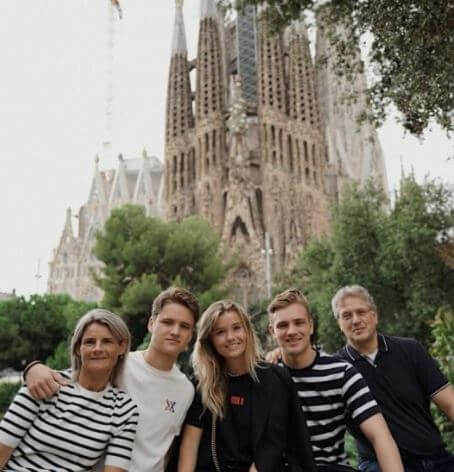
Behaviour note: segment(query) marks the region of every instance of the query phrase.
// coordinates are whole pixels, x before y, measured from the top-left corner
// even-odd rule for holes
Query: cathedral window
[[[300,143],[298,139],[297,138],[295,142],[297,157],[297,163],[298,175],[300,179],[302,174],[301,156]]]
[[[216,159],[217,141],[216,131],[215,128],[212,132],[212,149],[213,161],[213,165],[216,165]]]
[[[291,173],[292,171],[292,174],[294,170],[293,153],[293,145],[291,135],[288,135],[288,144],[289,162],[289,167]]]
[[[180,188],[183,188],[184,186],[184,176],[185,172],[184,171],[185,157],[184,153],[181,153],[180,158]]]
[[[304,158],[305,162],[308,162],[308,149],[307,142],[305,141],[303,142],[304,152]]]

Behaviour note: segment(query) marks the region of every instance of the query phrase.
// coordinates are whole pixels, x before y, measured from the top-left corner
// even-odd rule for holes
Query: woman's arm
[[[186,424],[183,430],[178,463],[178,472],[194,472],[195,470],[198,453],[198,450],[202,434],[202,429],[188,424]]]
[[[404,470],[399,452],[396,444],[381,413],[377,413],[364,421],[360,424],[360,428],[363,433],[369,440],[373,447],[382,472],[404,472]]]
[[[14,448],[5,445],[1,443],[0,444],[0,470],[3,470],[4,467],[8,461],[14,450]]]
[[[105,466],[103,470],[103,472],[127,472],[127,470],[122,468],[111,466]]]

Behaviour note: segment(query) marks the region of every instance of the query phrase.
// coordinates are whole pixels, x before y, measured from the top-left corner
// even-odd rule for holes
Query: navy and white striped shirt
[[[344,449],[344,437],[347,423],[351,422],[358,427],[362,422],[380,411],[365,381],[361,375],[351,364],[322,352],[317,352],[316,358],[310,366],[300,369],[288,368],[295,384],[299,400],[305,415],[310,437],[315,461],[317,465],[332,464],[347,465],[348,461]]]
[[[50,400],[38,401],[34,400],[26,387],[22,387],[11,404],[0,425],[0,443],[15,449],[4,470],[9,472],[22,470],[37,471],[59,470],[64,471],[89,471],[104,453],[106,454],[105,464],[128,470],[138,421],[138,408],[126,393],[110,385],[100,392],[88,391],[76,383],[61,388]]]

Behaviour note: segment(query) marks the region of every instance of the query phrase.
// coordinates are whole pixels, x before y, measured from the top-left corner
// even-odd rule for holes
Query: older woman
[[[120,317],[102,309],[94,309],[85,314],[78,322],[71,340],[72,383],[61,388],[50,400],[38,401],[34,400],[25,386],[19,391],[0,424],[0,471],[46,471],[50,470],[87,471],[105,454],[104,472],[120,472],[128,470],[138,419],[137,407],[126,394],[114,386],[116,377],[122,368],[130,346],[130,335],[127,327]]]

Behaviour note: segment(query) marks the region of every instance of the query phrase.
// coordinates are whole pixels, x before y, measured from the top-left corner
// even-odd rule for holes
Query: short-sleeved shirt
[[[134,442],[138,420],[138,410],[135,404],[127,394],[109,384],[102,392],[88,391],[76,383],[62,387],[50,400],[35,401],[26,387],[21,388],[9,408],[0,424],[0,443],[15,449],[5,468],[4,471],[37,471],[56,470],[81,471],[90,470],[105,452],[105,464],[128,470]]]
[[[393,436],[404,460],[414,457],[434,455],[444,451],[442,439],[430,413],[430,403],[433,396],[447,385],[447,380],[434,360],[420,343],[412,339],[392,336],[378,335],[378,352],[374,362],[370,360],[348,345],[338,351],[337,355],[353,364],[364,377],[374,397],[378,402]],[[361,459],[375,459],[374,450],[365,438],[357,442]]]
[[[249,373],[236,377],[229,377],[225,413],[224,417],[216,422],[216,453],[220,464],[228,469],[237,470],[248,470],[253,461],[253,456],[251,440],[252,414],[251,404],[253,384],[253,380]],[[199,392],[197,392],[187,414],[185,423],[202,429],[202,435],[199,447],[196,469],[198,471],[212,471],[216,469],[213,462],[211,445],[212,417],[211,412],[203,406]]]
[[[288,368],[296,388],[300,403],[305,415],[310,436],[314,459],[317,465],[347,465],[348,461],[344,448],[344,436],[348,425],[356,431],[363,421],[380,412],[379,408],[364,380],[360,373],[349,363],[320,351],[318,351],[312,364],[306,368],[298,369]]]

